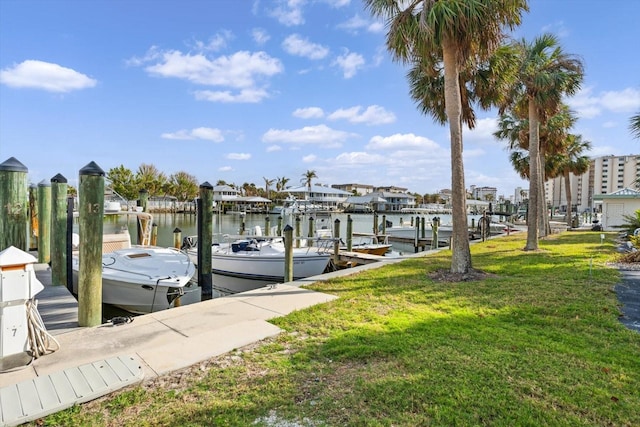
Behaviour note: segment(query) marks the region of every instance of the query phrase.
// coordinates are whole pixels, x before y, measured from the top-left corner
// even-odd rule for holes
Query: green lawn
[[[444,251],[315,285],[312,289],[340,296],[335,300],[273,321],[287,332],[260,345],[235,351],[180,373],[45,418],[45,425],[174,426],[478,426],[640,426],[640,335],[619,324],[620,309],[612,288],[619,280],[619,273],[605,264],[616,257],[612,233],[601,244],[599,232],[566,232],[541,241],[539,252],[524,252],[524,234],[510,236],[472,245],[473,267],[489,274],[481,280],[453,283],[430,280],[430,273],[450,266],[450,252]]]

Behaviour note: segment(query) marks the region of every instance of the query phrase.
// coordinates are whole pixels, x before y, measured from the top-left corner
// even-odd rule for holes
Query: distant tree
[[[199,192],[199,186],[196,177],[183,171],[170,175],[168,181],[170,182],[173,193],[171,195],[175,197],[180,201],[187,201],[195,199]]]
[[[630,129],[634,138],[640,139],[640,111],[639,113],[631,117],[630,122]]]
[[[118,194],[128,200],[136,200],[139,196],[139,182],[137,178],[131,170],[121,165],[118,167],[112,168],[107,172],[106,177],[111,182],[111,188]]]
[[[311,192],[312,183],[312,179],[317,178],[317,173],[313,170],[307,170],[304,174],[303,172],[303,177],[301,181],[307,188],[309,193]]]
[[[590,160],[588,156],[583,153],[591,149],[591,143],[588,141],[583,141],[582,136],[570,134],[565,140],[565,144],[562,151],[551,156],[548,163],[554,168],[554,175],[563,177],[565,184],[565,191],[567,203],[567,224],[570,228],[572,224],[571,218],[572,206],[572,195],[570,181],[570,174],[580,175],[586,172],[589,168],[590,164]]]
[[[157,196],[163,193],[163,186],[167,183],[167,178],[165,174],[159,171],[155,165],[142,163],[139,167],[136,175],[139,187],[138,190],[146,190],[149,194],[149,196]]]
[[[225,186],[230,185],[224,180],[221,179],[217,181],[215,185],[218,186]]]
[[[279,192],[285,191],[287,183],[291,180],[290,179],[285,177],[278,177],[277,179],[276,186],[276,190]]]
[[[265,183],[265,190],[266,198],[270,198],[270,189],[271,185],[273,185],[276,180],[274,179],[270,179],[263,177],[263,179]]]

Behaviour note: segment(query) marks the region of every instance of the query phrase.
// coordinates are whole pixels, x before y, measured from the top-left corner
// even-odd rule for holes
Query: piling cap
[[[176,227],[173,231],[173,233],[181,233],[182,230],[181,229]]]
[[[81,175],[92,176],[104,176],[105,172],[93,161],[91,161],[91,162],[81,169],[80,168],[79,174]]]
[[[50,187],[51,185],[51,183],[50,182],[43,179],[43,180],[38,183],[38,187]]]
[[[213,186],[207,181],[206,181],[199,185],[200,188],[213,189]]]
[[[60,174],[58,174],[51,178],[51,182],[54,183],[67,183],[67,179],[62,175]]]
[[[288,231],[292,231],[293,229],[294,228],[290,226],[292,225],[287,224],[284,229],[283,231],[287,232]]]
[[[28,172],[28,168],[15,158],[15,157],[11,157],[4,162],[0,164],[0,171],[21,172]]]

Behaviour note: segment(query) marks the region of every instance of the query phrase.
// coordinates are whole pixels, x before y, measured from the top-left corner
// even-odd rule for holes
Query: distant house
[[[374,186],[365,184],[349,183],[351,184],[334,184],[330,187],[348,192],[352,194],[364,195],[374,192]]]
[[[367,196],[376,198],[372,203],[373,210],[377,212],[399,212],[403,209],[415,208],[415,197],[406,193],[382,191],[378,191]]]
[[[352,195],[351,193],[339,189],[317,185],[311,185],[311,192],[307,186],[291,187],[287,188],[285,191],[299,200],[307,200],[311,203],[322,209],[333,210],[337,210],[342,208],[348,197]]]
[[[627,222],[624,217],[628,215],[634,215],[637,210],[640,210],[640,191],[629,188],[624,188],[609,194],[604,194],[594,195],[593,200],[596,205],[599,201],[602,205],[601,210],[602,214],[601,219],[601,223],[604,230],[612,231],[618,229]]]

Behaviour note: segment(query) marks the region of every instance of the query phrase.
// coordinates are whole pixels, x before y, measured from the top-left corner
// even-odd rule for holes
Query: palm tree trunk
[[[461,99],[459,83],[459,68],[455,44],[451,37],[446,36],[443,41],[443,54],[445,89],[445,107],[450,130],[452,187],[452,250],[451,273],[467,273],[472,267],[468,231],[466,204],[466,191],[464,179],[462,130],[461,121]]]
[[[567,226],[572,228],[572,201],[570,183],[570,172],[566,171],[563,175],[565,183],[565,188],[567,203]]]
[[[540,169],[539,146],[539,121],[537,108],[533,99],[530,97],[528,106],[529,122],[529,148],[530,170],[529,208],[527,224],[527,241],[524,250],[538,250],[538,224],[540,205],[539,199],[540,195],[539,187],[540,185]]]
[[[546,237],[550,232],[549,216],[548,218],[545,188],[546,176],[546,169],[545,165],[546,161],[546,156],[545,151],[542,146],[539,149],[540,166],[539,173],[540,177],[539,184],[539,200],[538,223],[539,237]]]

